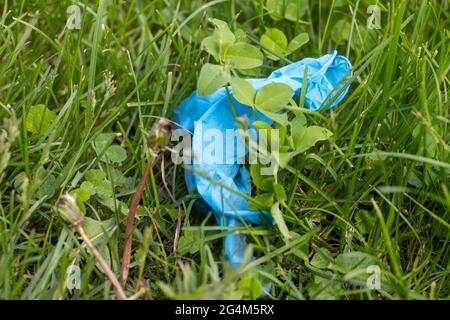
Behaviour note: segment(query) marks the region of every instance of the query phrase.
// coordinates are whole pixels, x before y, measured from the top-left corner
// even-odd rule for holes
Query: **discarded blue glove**
[[[229,228],[242,227],[242,221],[253,224],[274,224],[270,213],[249,209],[247,200],[241,194],[251,195],[251,181],[249,172],[239,160],[237,151],[231,159],[227,158],[221,163],[215,163],[209,159],[210,155],[204,152],[210,141],[204,138],[204,133],[211,129],[222,133],[224,138],[227,129],[237,130],[236,121],[231,109],[225,88],[221,88],[209,96],[198,96],[195,90],[174,112],[174,120],[183,128],[193,133],[192,142],[193,163],[186,165],[185,178],[189,191],[197,191],[207,205],[202,207],[205,212],[212,211],[218,224]],[[266,79],[247,79],[257,91],[263,86],[273,82],[288,84],[295,92],[295,96],[299,97],[303,80],[305,67],[308,66],[308,76],[305,97],[305,106],[310,109],[315,110],[323,107],[323,103],[331,108],[338,104],[347,93],[349,87],[342,81],[351,75],[351,65],[348,59],[335,51],[317,59],[309,58],[290,64],[275,71]],[[242,265],[245,250],[247,246],[244,235],[236,233],[231,233],[225,237],[224,252],[233,267],[237,268]],[[257,112],[255,113],[251,107],[242,104],[232,98],[238,117],[246,116],[250,127],[256,119],[271,124],[272,120]],[[325,100],[332,95],[342,88],[342,93],[332,101]],[[267,291],[270,286],[264,287]]]

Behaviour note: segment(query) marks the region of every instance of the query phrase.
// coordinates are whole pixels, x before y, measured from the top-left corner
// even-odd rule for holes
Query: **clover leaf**
[[[47,133],[53,123],[57,117],[56,113],[55,113],[42,104],[40,104],[31,107],[26,116],[25,123],[26,130],[32,133]]]

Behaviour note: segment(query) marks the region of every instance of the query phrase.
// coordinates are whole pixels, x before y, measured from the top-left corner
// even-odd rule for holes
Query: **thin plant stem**
[[[129,271],[129,265],[131,257],[132,241],[132,234],[134,222],[135,214],[143,193],[145,185],[148,179],[152,163],[152,159],[148,159],[147,161],[145,170],[137,189],[132,201],[130,208],[127,224],[125,235],[125,245],[123,253],[122,264],[122,271],[121,275],[122,279],[122,283],[126,283],[128,277]]]
[[[80,235],[87,246],[92,252],[102,268],[108,278],[113,286],[116,293],[117,300],[126,300],[127,298],[123,289],[120,283],[109,266],[93,244],[89,238],[86,234],[81,224],[75,227],[77,231]]]

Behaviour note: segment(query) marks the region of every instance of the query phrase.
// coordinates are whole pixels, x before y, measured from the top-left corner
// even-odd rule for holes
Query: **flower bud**
[[[165,149],[170,140],[170,136],[173,126],[171,122],[165,118],[161,118],[160,120],[154,123],[150,131],[149,136],[149,148],[150,154],[155,158],[159,153]]]
[[[72,225],[70,226],[76,227],[82,224],[83,220],[83,215],[81,211],[77,205],[74,197],[66,193],[66,194],[62,195],[57,206],[57,210],[62,219]]]

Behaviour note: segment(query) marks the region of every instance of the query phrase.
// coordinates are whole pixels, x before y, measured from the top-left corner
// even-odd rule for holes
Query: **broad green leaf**
[[[348,273],[357,269],[361,269],[365,271],[368,266],[372,265],[376,262],[374,257],[366,253],[355,251],[353,252],[347,252],[339,254],[336,258],[334,263],[330,266],[330,269],[343,273]]]
[[[236,38],[232,31],[229,28],[227,23],[221,20],[217,19],[210,19],[211,23],[214,23],[215,29],[212,36],[205,38],[202,42],[202,47],[208,52],[213,55],[217,62],[221,61],[221,59],[227,47],[234,43],[236,40]]]
[[[255,68],[253,69],[240,69],[239,72],[240,75],[247,78],[258,78],[265,77],[266,75],[261,68]]]
[[[42,177],[43,181],[42,181],[38,190],[37,191],[38,196],[41,197],[45,195],[49,198],[53,196],[59,186],[57,180],[54,175],[51,174],[46,177]]]
[[[98,155],[102,155],[101,158],[102,161],[122,162],[127,158],[127,154],[125,149],[118,145],[111,145],[114,140],[116,136],[114,133],[102,133],[97,136],[94,141],[94,148],[97,154]]]
[[[86,172],[85,176],[86,180],[90,181],[94,186],[101,183],[106,177],[106,175],[102,170],[96,169],[90,169]]]
[[[233,43],[236,39],[234,34],[233,33],[229,28],[227,23],[221,20],[213,18],[209,20],[214,24],[216,28],[214,34],[214,35],[219,42],[221,44],[225,42],[229,42]]]
[[[287,133],[287,124],[278,123],[281,124],[276,127],[279,131],[279,137],[280,151],[284,144],[287,138],[288,138]],[[286,121],[287,119],[287,114],[286,116]],[[290,136],[289,137],[290,139]]]
[[[340,282],[333,280],[329,280],[335,275],[329,271],[325,271],[322,273],[328,274],[328,278],[322,277],[318,275],[314,275],[314,281],[308,284],[308,292],[310,299],[325,300],[335,300],[340,298],[342,294],[342,290]]]
[[[269,145],[272,140],[272,138],[271,137],[273,128],[272,127],[272,126],[267,123],[266,122],[257,120],[253,122],[253,126],[260,131],[257,133],[259,134],[259,138],[257,139],[261,139],[261,136],[264,132],[266,135],[266,141]]]
[[[69,192],[69,194],[73,196],[77,205],[83,213],[86,213],[86,208],[84,204],[84,202],[88,201],[90,198],[90,194],[85,191],[86,190],[80,189],[75,189]]]
[[[206,51],[216,59],[216,61],[219,61],[220,57],[220,44],[218,40],[214,37],[213,36],[209,36],[209,37],[204,38],[201,43],[201,45],[202,49]]]
[[[250,272],[249,274],[242,277],[239,281],[238,285],[238,289],[242,291],[244,295],[244,298],[251,299],[258,299],[259,296],[264,292],[264,288],[256,272]]]
[[[110,169],[111,179],[114,183],[114,185],[118,186],[122,186],[121,187],[127,184],[128,183],[130,178],[125,176],[121,171],[115,168],[111,167]]]
[[[215,25],[215,29],[212,36],[207,37],[202,41],[201,45],[202,49],[206,50],[210,54],[217,60],[215,61],[219,61],[228,46],[235,42],[236,38],[229,28],[226,22],[222,21],[218,19],[209,19]]]
[[[129,211],[127,204],[122,201],[115,199],[111,196],[110,197],[106,196],[102,196],[98,198],[98,201],[113,212],[118,212],[124,215],[128,215]]]
[[[308,0],[285,0],[285,10],[284,15],[285,19],[289,20],[290,21],[296,21],[301,18],[306,14],[308,6]]]
[[[105,198],[112,197],[114,192],[113,186],[111,182],[109,180],[105,179],[100,182],[94,185],[96,191],[101,197]]]
[[[285,191],[282,185],[274,183],[273,186],[275,197],[277,201],[285,201],[287,200],[287,196]]]
[[[279,154],[279,164],[281,168],[285,168],[288,165],[289,161],[297,155],[307,150],[316,144],[318,141],[327,140],[333,134],[328,130],[319,126],[304,127],[304,123],[306,123],[306,120],[302,114],[298,114],[291,122],[291,137],[287,137],[293,139],[293,147],[295,147],[295,150],[291,152],[283,150]]]
[[[252,106],[254,105],[254,101],[256,93],[256,91],[251,84],[247,81],[243,79],[235,77],[232,77],[230,83],[232,88],[232,92],[235,99],[239,102],[245,105]]]
[[[178,247],[179,253],[183,255],[187,253],[193,254],[199,251],[200,249],[201,235],[200,230],[196,229],[192,230],[188,229],[183,232],[183,233],[179,240]]]
[[[275,202],[272,206],[270,211],[283,237],[287,240],[291,239],[292,237],[287,227],[281,210],[280,209],[280,202]]]
[[[290,53],[300,48],[304,45],[309,42],[309,35],[306,33],[302,33],[298,35],[293,39],[291,40],[287,48],[287,51]]]
[[[297,154],[305,151],[316,144],[319,140],[320,141],[326,140],[333,135],[331,132],[325,128],[317,126],[312,126],[306,128],[301,132],[299,136],[295,136],[293,137]]]
[[[282,55],[286,52],[288,46],[288,42],[286,37],[282,31],[278,29],[274,28],[266,28],[266,32],[262,36],[260,40],[261,44],[263,45],[272,51]],[[267,57],[276,61],[280,59],[271,53],[266,49]]]
[[[306,124],[307,121],[305,115],[302,113],[298,113],[292,120],[290,126],[291,126],[291,130],[293,134],[296,133],[299,128],[304,128]]]
[[[88,181],[84,181],[80,186],[80,189],[84,190],[86,192],[91,195],[91,196],[96,194],[96,190],[94,184]]]
[[[115,163],[119,163],[125,161],[127,157],[127,155],[126,150],[122,147],[118,145],[113,145],[109,147],[108,148],[104,154],[104,158],[110,161]]]
[[[113,218],[104,221],[100,221],[93,219],[89,217],[85,217],[83,223],[83,227],[86,233],[94,244],[101,244],[105,239],[106,233],[110,231],[115,225],[115,219]]]
[[[55,113],[42,104],[40,104],[31,107],[27,114],[25,121],[25,126],[27,130],[32,133],[45,133],[49,130],[54,120],[58,117]]]
[[[262,121],[257,120],[253,122],[253,126],[257,129],[265,129],[270,131],[272,128],[269,124],[263,121]]]
[[[285,153],[290,152],[291,149],[293,149],[293,143],[291,143],[291,139],[292,140],[290,136],[286,136],[288,137],[285,137],[285,142],[287,142],[287,143],[285,146],[283,143],[280,147],[280,152],[281,152]]]
[[[207,63],[202,67],[198,81],[197,87],[198,89],[198,94],[201,96],[207,96],[213,93],[220,88],[224,86],[228,83],[229,79],[229,73],[221,66]]]
[[[113,196],[114,189],[112,183],[106,178],[106,174],[102,171],[97,169],[89,169],[86,174],[86,181],[80,187],[91,194],[91,195],[96,194],[103,198],[109,198]]]
[[[287,113],[281,113],[269,112],[261,110],[258,110],[267,117],[284,126],[287,126],[289,123]]]
[[[225,52],[223,58],[224,61],[231,64],[232,67],[239,69],[250,69],[255,68],[259,66],[263,63],[263,55],[260,50],[256,47],[247,43],[243,42],[238,42],[228,47]]]
[[[288,252],[293,254],[299,258],[305,261],[308,261],[309,259],[309,246],[308,242],[307,242],[297,245]],[[291,231],[291,235],[292,233],[294,238],[299,237],[301,236],[296,233]]]
[[[297,141],[297,138],[302,136],[303,132],[306,128],[306,118],[304,114],[302,113],[298,113],[292,120],[290,124],[290,129],[292,140],[294,141],[294,145],[293,148],[295,148],[295,141]]]
[[[317,248],[317,250],[310,262],[311,265],[315,267],[320,269],[324,269],[328,268],[333,261],[333,259],[329,250],[325,248]]]
[[[39,193],[42,194],[46,195],[49,197],[53,196],[57,189],[59,185],[54,175],[49,175],[47,179],[44,180],[39,189]]]
[[[264,206],[265,207],[261,208],[257,206],[251,202],[249,202],[249,208],[253,210],[264,209],[268,209],[272,206],[274,198],[272,193],[261,193],[263,194],[256,195],[254,198],[254,200]]]
[[[296,21],[302,17],[306,13],[308,6],[308,0],[266,0],[266,8],[270,16],[275,20],[286,19],[292,21]]]
[[[113,133],[100,133],[94,140],[94,148],[97,154],[97,155],[104,154],[109,146],[111,145],[114,140],[114,138],[117,136]]]
[[[282,168],[286,168],[286,167],[291,159],[296,155],[295,152],[280,152],[279,155],[279,166]]]
[[[138,182],[138,180],[133,177],[126,177],[125,183],[123,185],[119,183],[118,186],[122,187],[122,192],[131,192],[135,190],[137,186]],[[116,185],[115,179],[114,182]]]
[[[271,83],[266,85],[260,89],[256,96],[255,103],[255,107],[261,111],[276,112],[280,110],[286,106],[294,95],[293,89],[289,86],[285,84],[279,83]]]
[[[269,192],[273,192],[272,186],[274,181],[274,177],[272,176],[265,176],[261,175],[261,165],[259,164],[254,164],[250,165],[250,172],[253,184],[258,188],[265,191]]]
[[[275,20],[279,20],[284,18],[284,0],[266,0],[266,8],[269,13],[270,16]]]
[[[83,223],[83,227],[86,233],[86,234],[96,247],[99,252],[108,264],[111,266],[111,259],[109,251],[107,244],[108,234],[115,226],[115,219],[113,218],[103,221],[99,221],[85,216]],[[100,265],[97,263],[98,268],[103,271]],[[89,250],[90,254],[92,252]]]
[[[245,42],[247,41],[247,37],[245,31],[240,28],[237,28],[235,31],[236,41],[239,42]]]
[[[90,194],[84,190],[82,189],[75,189],[71,191],[70,190],[69,194],[75,197],[75,198],[77,202],[79,201],[84,202],[88,201],[90,198]]]

